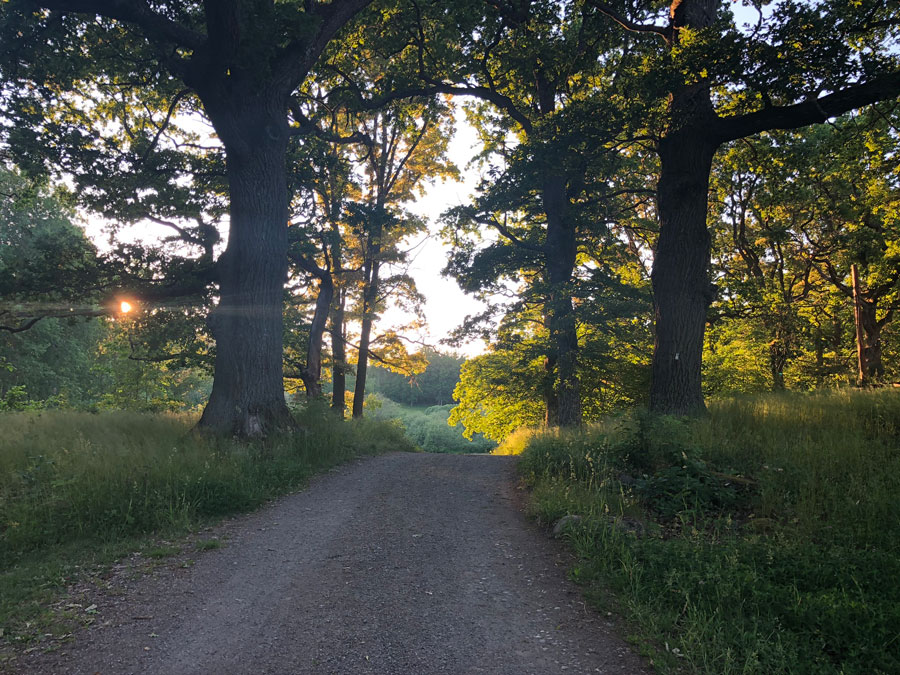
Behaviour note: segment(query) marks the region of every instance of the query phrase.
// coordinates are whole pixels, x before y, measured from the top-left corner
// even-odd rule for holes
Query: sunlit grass
[[[367,399],[368,410],[366,414],[378,420],[393,421],[400,423],[408,439],[426,452],[449,453],[485,453],[493,449],[497,443],[484,438],[481,434],[476,434],[471,441],[464,437],[462,426],[448,426],[448,419],[452,405],[417,407],[400,404],[378,394]]]
[[[529,441],[537,434],[540,433],[540,429],[528,428],[520,428],[515,431],[505,438],[501,444],[490,453],[496,455],[520,455],[528,445]]]
[[[642,413],[621,416],[581,432],[533,434],[519,466],[533,487],[532,512],[548,525],[567,513],[584,516],[567,534],[582,560],[573,573],[603,607],[615,605],[629,616],[643,636],[641,643],[662,672],[739,673],[900,673],[900,589],[886,580],[900,577],[900,391],[846,392],[811,395],[787,394],[714,401],[706,418],[690,421],[652,417]],[[614,601],[602,589],[613,589]]]

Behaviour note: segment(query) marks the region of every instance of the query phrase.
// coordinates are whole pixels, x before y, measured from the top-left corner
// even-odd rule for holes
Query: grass
[[[55,627],[47,608],[51,600],[86,569],[111,562],[138,548],[148,557],[165,557],[177,552],[177,547],[153,543],[153,537],[181,535],[226,515],[250,510],[277,496],[302,487],[313,474],[359,456],[414,448],[395,425],[369,420],[339,423],[324,409],[315,407],[298,414],[301,432],[250,445],[231,440],[198,437],[189,433],[194,420],[187,416],[112,412],[97,414],[63,411],[0,414],[3,433],[0,442],[0,628],[2,639],[18,644],[66,627]],[[200,550],[222,546],[216,539],[197,544]]]
[[[397,403],[381,395],[372,398],[371,413],[375,419],[388,420],[397,420],[401,423],[406,436],[419,447],[427,452],[446,453],[488,453],[496,447],[496,443],[487,439],[481,434],[474,434],[472,441],[464,438],[462,426],[449,426],[448,420],[453,404],[427,407],[414,407]]]
[[[758,396],[713,402],[705,419],[687,421],[632,413],[578,433],[535,433],[526,441],[520,467],[532,488],[532,514],[549,524],[570,513],[583,516],[565,531],[581,560],[572,573],[599,606],[624,612],[635,629],[638,643],[660,672],[717,673],[900,673],[900,526],[900,393],[891,391],[849,392],[809,395]]]

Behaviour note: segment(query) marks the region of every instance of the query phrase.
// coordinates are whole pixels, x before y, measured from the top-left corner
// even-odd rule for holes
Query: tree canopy
[[[846,381],[856,352],[858,383],[879,383],[892,377],[893,321],[900,279],[896,235],[900,9],[876,0],[729,4],[720,0],[463,2],[391,0],[173,2],[67,0],[16,0],[0,5],[0,144],[4,203],[0,216],[0,330],[12,336],[39,329],[45,336],[74,322],[87,340],[167,372],[214,373],[201,428],[251,437],[293,425],[285,399],[286,380],[300,381],[313,400],[331,379],[332,406],[344,413],[347,375],[354,385],[353,415],[362,415],[370,362],[415,380],[438,354],[416,347],[422,297],[407,269],[409,238],[432,227],[409,209],[426,183],[460,175],[446,155],[457,110],[478,135],[475,159],[482,178],[470,200],[446,211],[439,220],[448,251],[445,272],[489,307],[463,323],[449,341],[488,337],[489,351],[462,364],[453,419],[496,438],[520,424],[578,425],[616,408],[646,404],[659,413],[697,414],[707,394],[759,388],[806,388]],[[112,244],[99,251],[73,223],[81,213],[105,220]],[[151,222],[168,233],[157,244],[126,242],[124,226]],[[388,325],[383,316],[390,305],[412,311],[410,325]],[[107,320],[126,297],[139,308],[126,323]],[[27,363],[21,343],[4,357]],[[34,380],[35,397],[54,395]]]

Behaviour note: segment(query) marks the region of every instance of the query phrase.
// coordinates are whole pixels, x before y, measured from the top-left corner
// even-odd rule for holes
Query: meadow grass
[[[441,453],[488,453],[496,447],[496,443],[483,437],[483,434],[474,434],[472,441],[464,438],[462,426],[449,426],[448,421],[452,404],[426,407],[415,407],[398,403],[380,395],[367,399],[367,404],[371,408],[366,412],[374,418],[387,421],[396,420],[402,424],[406,436],[415,444],[426,452]]]
[[[569,513],[583,516],[565,531],[580,560],[573,574],[599,606],[624,612],[635,629],[635,638],[660,672],[730,673],[900,673],[900,459],[900,392],[882,390],[749,397],[712,402],[708,415],[698,421],[661,418],[638,412],[616,417],[580,432],[546,432],[530,435],[519,467],[532,487],[532,514],[548,524]]]
[[[46,629],[47,602],[83,568],[110,561],[140,547],[151,557],[168,554],[146,536],[175,536],[226,515],[250,510],[277,496],[299,488],[315,473],[358,456],[414,448],[396,425],[370,420],[339,422],[325,408],[313,407],[298,414],[300,431],[252,444],[191,434],[195,418],[184,415],[158,415],[123,412],[90,413],[57,411],[0,414],[0,635],[9,640],[27,640]]]

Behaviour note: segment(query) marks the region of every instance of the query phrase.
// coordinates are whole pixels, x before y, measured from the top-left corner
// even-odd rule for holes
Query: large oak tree
[[[291,137],[302,130],[289,117],[293,97],[329,41],[369,0],[337,0],[329,3],[262,0],[221,0],[203,2],[149,2],[145,0],[25,0],[3,4],[0,16],[3,37],[2,72],[5,112],[15,125],[45,125],[44,119],[34,119],[35,101],[79,95],[88,107],[115,106],[114,101],[96,99],[107,68],[119,84],[133,80],[137,97],[145,95],[147,107],[160,107],[159,97],[170,93],[163,129],[182,100],[196,99],[224,149],[230,224],[227,246],[214,267],[220,301],[208,319],[217,344],[214,387],[199,426],[217,432],[254,436],[291,423],[283,392],[282,365],[282,305],[287,268],[289,197],[285,157]],[[164,132],[160,131],[142,156],[145,164]],[[138,201],[140,186],[129,185]],[[125,132],[133,131],[119,118]]]
[[[757,26],[738,31],[728,2],[721,0],[673,0],[661,24],[659,2],[608,2],[588,1],[637,41],[634,91],[663,102],[651,131],[660,163],[657,196],[660,230],[652,275],[656,330],[650,401],[654,411],[687,415],[704,409],[701,387],[701,358],[707,309],[714,295],[709,276],[710,236],[707,226],[709,178],[714,154],[723,144],[768,130],[798,128],[818,123],[863,106],[900,95],[900,76],[896,48],[900,11],[895,4],[878,0],[805,2],[798,0],[783,0],[765,8],[758,2],[744,3],[758,11]]]

